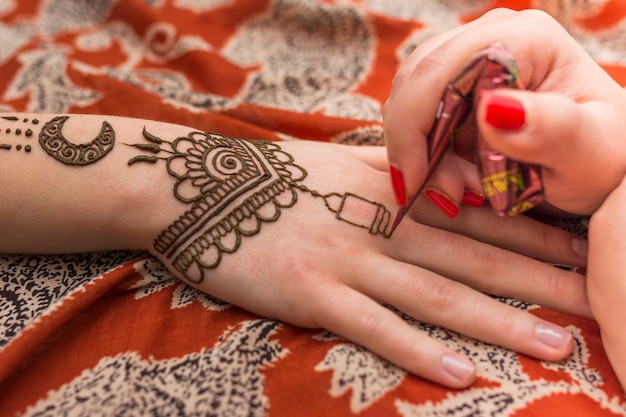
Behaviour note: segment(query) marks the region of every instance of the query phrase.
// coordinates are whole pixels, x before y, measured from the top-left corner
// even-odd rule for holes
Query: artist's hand
[[[571,235],[527,218],[499,219],[487,208],[463,207],[454,223],[428,205],[416,204],[421,221],[454,228],[466,236],[416,222],[413,213],[407,216],[391,239],[384,236],[384,225],[371,231],[361,226],[375,225],[376,212],[393,216],[393,197],[387,185],[386,158],[385,148],[344,147],[339,145],[294,141],[280,143],[275,155],[283,166],[280,172],[291,177],[291,185],[278,196],[262,193],[270,198],[244,229],[249,231],[249,236],[241,234],[239,243],[231,236],[225,237],[218,265],[214,247],[205,252],[199,244],[199,259],[214,268],[204,268],[194,263],[184,274],[172,260],[154,251],[175,274],[199,289],[263,316],[310,328],[324,328],[361,345],[415,374],[451,387],[466,387],[474,381],[475,371],[471,362],[458,353],[410,327],[385,305],[389,305],[421,321],[440,325],[472,337],[549,360],[565,358],[573,347],[573,340],[567,331],[530,314],[506,305],[480,292],[518,298],[578,314],[590,315],[583,279],[580,275],[549,266],[530,257],[561,263],[582,265],[586,261],[571,250]],[[489,244],[524,252],[528,257]]]
[[[620,86],[594,62],[557,22],[543,12],[532,10],[517,12],[497,8],[472,22],[435,37],[419,46],[404,62],[396,75],[390,97],[384,108],[384,125],[390,163],[404,175],[396,174],[396,189],[402,189],[403,176],[407,195],[413,194],[425,177],[427,162],[425,156],[426,136],[435,117],[436,109],[445,87],[470,61],[472,55],[495,41],[503,43],[517,61],[522,82],[529,91],[498,90],[482,98],[477,111],[477,126],[492,147],[517,160],[541,165],[547,201],[560,209],[574,213],[592,213],[621,179],[626,168],[626,160],[624,132],[626,128],[626,95]],[[461,201],[459,177],[455,172],[441,167],[431,186],[442,190],[456,203]],[[455,144],[456,153],[465,154],[472,143],[459,139]]]
[[[626,214],[624,210],[626,203],[626,182],[622,182],[609,196],[601,207],[592,217],[589,230],[589,262],[587,274],[589,299],[594,315],[600,326],[603,345],[613,368],[621,383],[626,389],[626,334],[623,328],[623,324],[626,319],[626,280],[623,275],[626,270],[626,259],[623,255],[626,251],[626,240],[623,235],[626,230]]]

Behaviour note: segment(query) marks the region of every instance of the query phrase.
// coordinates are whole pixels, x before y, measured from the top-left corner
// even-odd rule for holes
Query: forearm
[[[71,115],[66,120],[57,115],[29,114],[5,114],[0,120],[0,186],[3,191],[0,203],[0,215],[4,220],[0,237],[0,253],[31,253],[70,252],[115,249],[148,249],[157,234],[181,212],[183,204],[172,197],[173,178],[163,169],[154,169],[154,163],[147,162],[128,164],[132,159],[144,154],[156,155],[151,152],[142,151],[141,146],[150,143],[143,134],[144,130],[169,139],[187,135],[192,130],[186,127],[145,120],[93,115]]]

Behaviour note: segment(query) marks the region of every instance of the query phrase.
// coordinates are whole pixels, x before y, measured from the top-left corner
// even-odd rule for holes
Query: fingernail
[[[588,248],[588,244],[587,240],[578,238],[573,238],[571,241],[571,247],[574,253],[576,254],[580,257],[584,259],[587,259]]]
[[[393,190],[396,201],[399,206],[406,206],[407,204],[406,190],[403,175],[399,168],[391,164],[389,169]]]
[[[482,207],[485,197],[483,194],[474,191],[466,187],[464,191],[462,202],[463,204],[478,208]]]
[[[473,363],[466,358],[461,356],[455,355],[451,355],[447,354],[442,357],[441,362],[443,368],[451,375],[455,378],[462,381],[466,381],[474,376],[475,370]]]
[[[570,343],[572,337],[570,333],[565,329],[561,327],[554,325],[546,323],[540,323],[535,326],[535,331],[536,335],[540,341],[551,348],[560,349]]]
[[[455,218],[459,213],[459,207],[451,200],[447,197],[441,193],[433,189],[428,189],[423,192],[432,203],[436,206],[445,214],[450,218]]]
[[[525,112],[524,108],[520,102],[513,98],[494,94],[490,92],[481,91],[481,99],[487,101],[485,118],[487,123],[496,128],[503,129],[514,130],[519,129],[525,125]]]

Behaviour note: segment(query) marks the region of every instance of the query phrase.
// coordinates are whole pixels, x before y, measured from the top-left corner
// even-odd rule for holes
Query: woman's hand
[[[480,291],[522,299],[574,313],[589,315],[583,278],[578,274],[551,267],[541,262],[491,245],[495,244],[515,250],[530,248],[525,254],[548,261],[578,265],[586,262],[572,250],[572,235],[525,218],[499,219],[489,209],[463,208],[454,223],[427,205],[415,204],[422,221],[456,231],[448,231],[417,222],[407,216],[391,239],[385,236],[394,200],[387,187],[388,173],[378,168],[386,165],[385,148],[356,148],[300,141],[269,144],[257,155],[269,178],[275,174],[285,182],[278,188],[266,187],[264,182],[226,196],[230,204],[203,226],[171,232],[184,237],[178,240],[169,231],[158,237],[153,252],[179,277],[201,290],[263,316],[278,319],[298,326],[326,329],[366,347],[411,372],[450,387],[466,387],[474,381],[476,371],[469,360],[406,325],[401,318],[383,305],[389,305],[419,320],[447,327],[475,338],[514,349],[542,359],[555,360],[566,357],[573,347],[573,339],[565,330],[528,313],[512,308],[486,295]],[[194,179],[197,188],[207,183],[195,161],[204,138],[195,134],[198,144],[178,144],[168,162],[170,174]],[[180,196],[190,198],[197,192],[192,183],[181,182],[174,188]],[[253,215],[242,198],[256,193],[263,195]],[[233,147],[243,152],[240,144],[256,152],[255,144],[244,141]],[[234,170],[238,163],[224,159],[224,166]],[[218,230],[223,218],[234,228]]]
[[[403,174],[394,176],[405,185],[394,184],[394,189],[405,189],[408,195],[414,194],[425,177],[427,162],[425,156],[426,139],[444,88],[469,62],[472,55],[495,41],[503,43],[517,61],[521,80],[528,90],[499,90],[483,96],[477,110],[477,127],[493,148],[516,160],[541,165],[546,198],[554,206],[571,213],[589,214],[599,207],[606,196],[620,181],[626,169],[623,134],[626,129],[626,94],[582,49],[559,24],[546,14],[537,10],[514,11],[497,8],[474,21],[433,38],[416,48],[401,66],[395,78],[391,94],[384,108],[384,124],[390,164]],[[441,167],[431,182],[457,203],[461,201],[462,179],[451,170]],[[466,140],[457,140],[454,147],[458,154],[466,154],[472,143]]]
[[[525,218],[499,219],[489,210],[463,206],[454,222],[430,206],[419,203],[390,238],[386,238],[394,200],[387,186],[385,148],[352,147],[303,141],[273,142],[242,140],[171,124],[112,116],[15,114],[2,118],[13,129],[29,128],[40,141],[29,143],[30,152],[3,153],[0,182],[4,198],[0,200],[0,217],[8,219],[0,236],[0,251],[7,253],[59,253],[119,249],[149,249],[177,276],[201,290],[253,312],[300,326],[324,328],[366,347],[415,374],[452,387],[465,387],[474,381],[474,367],[466,358],[409,327],[385,305],[390,305],[415,318],[544,359],[561,359],[569,354],[574,342],[566,330],[490,298],[482,292],[517,298],[574,313],[590,315],[583,276],[546,265],[540,261],[582,266],[587,261],[573,250],[585,244],[565,232]],[[5,135],[10,146],[22,145],[23,135]],[[471,184],[471,174],[464,181]]]
[[[592,216],[589,231],[589,263],[587,273],[589,300],[595,317],[600,325],[603,344],[609,360],[623,387],[626,387],[626,334],[623,328],[623,324],[626,317],[626,280],[623,275],[626,270],[626,259],[623,255],[626,251],[626,240],[623,235],[626,230],[626,217],[624,210],[626,203],[626,182],[623,181],[609,196],[599,210]]]

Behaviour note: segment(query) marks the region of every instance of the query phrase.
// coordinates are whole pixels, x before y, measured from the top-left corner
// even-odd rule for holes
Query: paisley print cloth
[[[467,390],[449,390],[409,374],[364,349],[324,331],[304,330],[259,317],[184,285],[146,253],[114,252],[56,256],[0,256],[0,415],[53,416],[157,415],[162,416],[547,416],[626,416],[626,399],[602,349],[597,323],[513,300],[503,301],[567,327],[575,337],[576,349],[569,359],[555,363],[543,362],[402,316],[411,325],[470,357],[478,366],[478,382]],[[173,122],[236,137],[282,140],[306,139],[354,144],[382,144],[380,112],[399,62],[421,41],[470,20],[495,7],[540,8],[552,14],[620,84],[626,84],[626,7],[621,0],[578,1],[574,0],[204,0],[4,0],[0,4],[0,111],[112,114]]]

